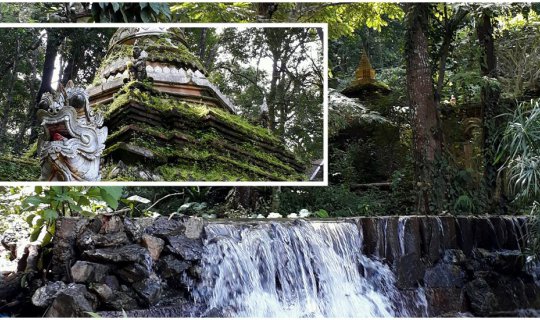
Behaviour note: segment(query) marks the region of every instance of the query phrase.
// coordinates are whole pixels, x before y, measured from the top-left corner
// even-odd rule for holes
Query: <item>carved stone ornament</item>
[[[95,113],[90,110],[88,95],[83,88],[75,87],[72,81],[69,81],[65,88],[60,87],[57,93],[44,93],[38,107],[37,118],[44,130],[40,137],[40,152],[41,174],[40,180],[45,181],[100,181],[100,158],[108,132],[107,127],[102,127],[104,119],[102,113]]]

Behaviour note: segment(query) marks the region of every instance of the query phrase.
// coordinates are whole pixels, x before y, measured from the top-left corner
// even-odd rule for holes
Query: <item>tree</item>
[[[306,162],[322,157],[322,95],[323,81],[321,44],[313,29],[305,28],[278,28],[239,30],[230,28],[224,30],[219,41],[222,48],[221,57],[216,63],[213,78],[223,89],[224,93],[232,97],[239,107],[240,112],[253,119],[260,117],[260,107],[266,97],[270,123],[269,128],[282,138],[285,143]],[[263,68],[261,61],[272,68]]]
[[[497,177],[498,167],[496,164],[496,151],[493,146],[498,145],[498,139],[496,135],[498,119],[496,118],[502,113],[499,106],[500,88],[497,79],[497,59],[495,51],[495,46],[493,34],[493,18],[489,8],[484,8],[481,11],[477,24],[476,32],[481,49],[480,62],[480,68],[483,79],[483,84],[481,90],[482,122],[483,132],[484,170],[484,181],[487,188],[488,198],[490,201],[493,210],[499,201],[497,193]]]
[[[417,199],[418,213],[423,214],[433,213],[440,207],[442,186],[437,184],[436,160],[440,157],[442,148],[440,138],[440,130],[438,126],[436,106],[434,98],[433,86],[428,49],[427,28],[431,5],[427,4],[406,4],[407,20],[406,52],[407,86],[410,107],[412,111],[413,150],[416,184],[418,188]]]

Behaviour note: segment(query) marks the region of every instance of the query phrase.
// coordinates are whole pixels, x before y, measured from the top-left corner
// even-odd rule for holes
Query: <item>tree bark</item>
[[[28,128],[31,124],[32,115],[35,111],[35,105],[32,101],[27,107],[27,116],[25,120],[22,124],[17,135],[17,139],[18,143],[14,146],[14,154],[20,154],[21,152],[27,144],[24,143],[25,139],[25,135]],[[36,89],[35,82],[37,79],[37,71],[38,53],[37,49],[32,52],[32,56],[29,60],[31,67],[31,77],[27,83],[29,91],[31,97],[35,97],[36,93]]]
[[[428,16],[430,8],[428,4],[414,4],[408,3],[406,7],[407,15],[407,43],[408,47],[406,60],[407,82],[407,89],[412,115],[413,147],[413,154],[417,192],[417,209],[419,214],[428,214],[441,207],[441,185],[436,183],[436,160],[440,156],[442,147],[440,141],[440,130],[438,126],[436,106],[433,89],[433,83],[430,66],[427,37]]]
[[[42,71],[42,80],[36,96],[36,107],[32,109],[31,120],[31,130],[29,142],[32,143],[36,140],[38,133],[36,126],[36,117],[37,105],[40,101],[42,96],[44,93],[53,91],[51,84],[54,71],[54,65],[56,57],[58,53],[58,48],[64,39],[62,30],[52,29],[48,29],[47,32],[48,35],[45,55],[45,59]]]
[[[490,209],[497,209],[500,200],[497,182],[497,174],[499,167],[495,165],[496,147],[499,143],[496,133],[498,123],[497,119],[501,112],[499,105],[500,90],[498,86],[491,81],[497,77],[497,61],[494,44],[492,19],[488,12],[483,12],[477,24],[476,30],[481,49],[480,62],[481,75],[484,77],[484,83],[481,89],[481,101],[482,115],[484,166],[484,181],[486,188]]]
[[[6,142],[6,137],[5,137],[7,129],[7,125],[10,113],[10,109],[14,107],[13,104],[13,91],[14,85],[17,80],[17,75],[18,61],[14,61],[11,74],[9,85],[6,96],[6,101],[3,107],[2,114],[2,118],[0,121],[0,141]],[[18,56],[20,49],[20,44],[18,39],[16,42],[16,56]],[[2,149],[6,148],[3,144]]]

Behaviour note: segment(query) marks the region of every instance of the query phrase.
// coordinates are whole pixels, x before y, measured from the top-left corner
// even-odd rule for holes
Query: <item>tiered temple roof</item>
[[[110,129],[104,153],[105,165],[102,170],[103,180],[154,180],[177,181],[290,181],[305,180],[304,167],[276,136],[267,129],[253,124],[237,114],[234,105],[207,78],[207,72],[197,57],[188,50],[182,30],[175,28],[123,28],[118,30],[111,40],[108,52],[89,91],[91,105],[105,112],[105,125]],[[133,77],[129,70],[138,62],[133,53],[134,47],[142,49],[146,73],[145,78]]]

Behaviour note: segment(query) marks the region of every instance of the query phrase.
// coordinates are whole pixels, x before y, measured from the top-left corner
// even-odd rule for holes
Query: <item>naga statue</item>
[[[100,158],[108,132],[107,127],[102,127],[104,119],[102,113],[94,113],[90,108],[88,95],[83,88],[74,86],[73,82],[69,81],[65,88],[60,87],[54,94],[44,93],[38,107],[37,118],[44,130],[40,138],[40,152],[41,174],[40,181],[100,181]]]

